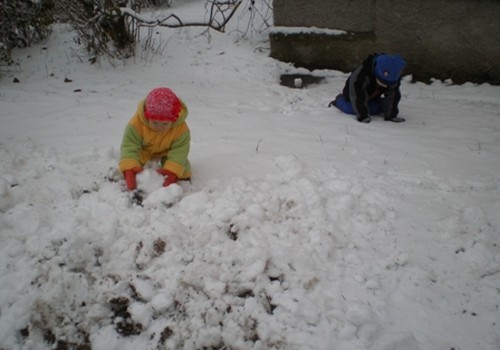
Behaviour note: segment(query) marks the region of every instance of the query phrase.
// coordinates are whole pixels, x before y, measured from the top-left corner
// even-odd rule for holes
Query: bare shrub
[[[90,55],[91,62],[100,56],[115,57],[121,58],[133,56],[135,52],[135,45],[140,40],[140,28],[168,27],[173,28],[191,26],[201,26],[220,31],[224,31],[227,24],[232,17],[243,0],[207,0],[205,4],[208,14],[207,18],[199,21],[185,21],[174,13],[169,13],[163,18],[149,18],[141,14],[141,8],[156,6],[171,6],[173,0],[138,0],[134,1],[114,0],[53,0],[58,11],[64,14],[70,24],[74,29]]]
[[[51,13],[53,6],[52,1],[46,0],[39,1],[23,0],[0,0],[0,62],[9,64],[12,63],[11,56],[11,50],[16,47],[26,47],[44,39],[50,34],[50,26],[53,21]]]
[[[134,35],[130,32],[129,27],[120,9],[121,2],[113,0],[74,0],[70,1],[64,0],[54,0],[58,11],[64,14],[91,56],[126,57],[133,55],[134,49]]]

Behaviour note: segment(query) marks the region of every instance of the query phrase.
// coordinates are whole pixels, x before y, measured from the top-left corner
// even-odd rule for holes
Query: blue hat
[[[376,78],[385,84],[390,85],[396,83],[400,79],[401,75],[406,63],[402,57],[398,54],[394,55],[381,54],[375,57],[375,66],[374,71]]]

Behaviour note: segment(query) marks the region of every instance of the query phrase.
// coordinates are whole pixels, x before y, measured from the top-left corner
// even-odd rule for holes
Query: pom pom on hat
[[[393,55],[382,54],[375,57],[375,66],[374,71],[376,78],[380,80],[382,83],[390,85],[396,82],[400,79],[402,72],[406,64],[404,60],[399,54]]]
[[[179,99],[171,89],[164,87],[160,87],[152,90],[147,96],[145,100],[144,115],[146,119],[157,121],[169,121],[174,122],[178,119],[181,109],[181,103]]]

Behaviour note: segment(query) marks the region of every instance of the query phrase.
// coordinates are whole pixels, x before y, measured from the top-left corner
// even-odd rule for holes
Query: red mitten
[[[129,169],[124,171],[124,176],[126,184],[128,190],[132,191],[136,189],[137,185],[136,180],[136,174],[141,172],[143,169],[140,167],[135,167],[131,169]]]
[[[163,186],[166,187],[174,183],[176,183],[178,178],[177,177],[174,173],[168,170],[164,169],[158,169],[157,172],[162,175],[163,175],[165,179],[164,178]]]

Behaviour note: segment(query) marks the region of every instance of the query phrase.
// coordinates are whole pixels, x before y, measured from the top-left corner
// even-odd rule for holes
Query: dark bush
[[[125,5],[124,1],[112,0],[54,0],[58,12],[62,13],[77,34],[79,38],[85,46],[92,59],[92,56],[125,57],[133,55],[135,41],[134,36],[129,27],[124,16],[121,14],[120,7]]]
[[[54,6],[53,2],[49,0],[34,1],[30,0],[0,0],[0,63],[12,63],[10,55],[12,49],[16,47],[27,47],[46,38],[50,32],[50,26],[53,22],[52,13]]]

